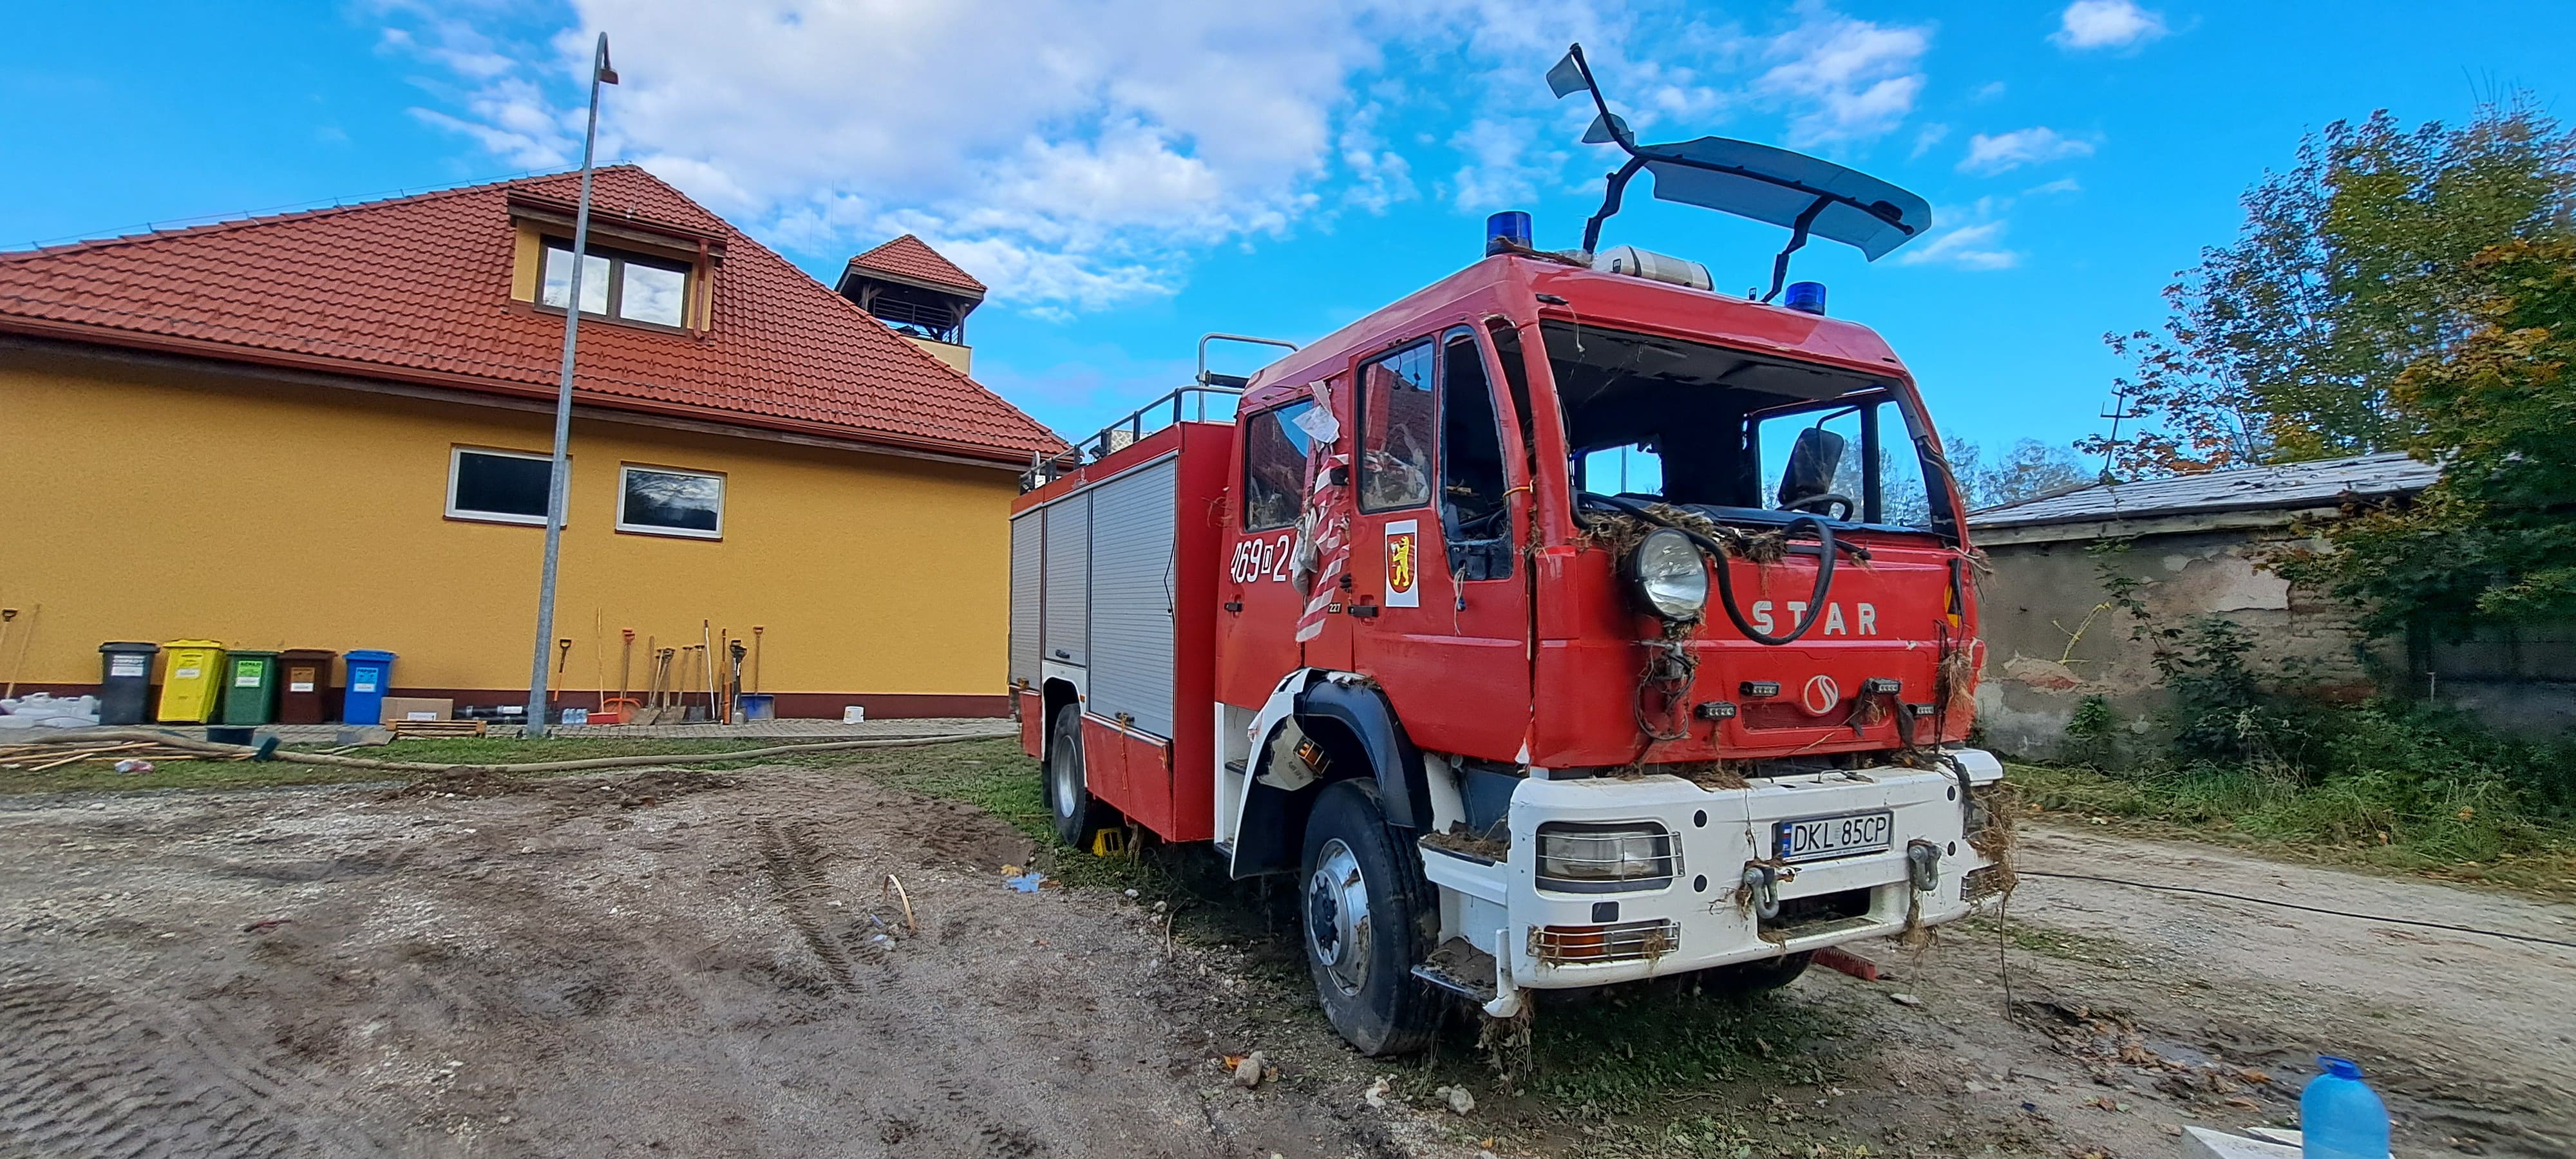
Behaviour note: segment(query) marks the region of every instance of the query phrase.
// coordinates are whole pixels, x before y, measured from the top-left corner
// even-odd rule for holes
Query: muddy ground
[[[1867,947],[1895,976],[1873,984],[1823,970],[1748,1008],[1657,990],[1540,1012],[1538,1073],[1499,1083],[1462,1025],[1432,1061],[1376,1064],[1345,1051],[1312,1013],[1275,900],[1169,935],[1150,903],[1105,886],[1014,892],[999,870],[1029,863],[1031,842],[991,816],[842,771],[782,768],[579,778],[494,795],[397,793],[378,787],[10,798],[0,813],[0,1155],[1472,1156],[1476,1154],[2174,1155],[2180,1124],[2288,1123],[2314,1051],[2350,1052],[2370,1066],[2401,1117],[2401,1153],[2576,1154],[2576,951],[2073,881],[2026,879],[2004,921],[1948,930],[1930,950]],[[2075,831],[2025,831],[2024,867],[2177,882],[2576,941],[2576,909]],[[1620,1066],[1646,1071],[1710,1016],[1792,1027],[1737,1066],[1622,1089]],[[1572,1025],[1637,1027],[1624,1059],[1568,1063],[1550,1035]],[[1230,1084],[1223,1059],[1259,1048],[1279,1075],[1249,1092]],[[1577,1107],[1541,1096],[1577,1080],[1630,1096]],[[1471,1088],[1477,1109],[1454,1115],[1433,1085]]]

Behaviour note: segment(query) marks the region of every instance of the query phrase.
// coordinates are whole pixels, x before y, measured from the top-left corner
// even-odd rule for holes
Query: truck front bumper
[[[1740,789],[1709,789],[1676,776],[1523,781],[1510,802],[1508,859],[1491,863],[1424,846],[1425,872],[1442,890],[1443,925],[1494,956],[1499,1005],[1512,1007],[1515,989],[1586,987],[1769,959],[1966,916],[1983,882],[1970,877],[1991,863],[1971,846],[1968,819],[1979,790],[2002,779],[2001,764],[1982,750],[1956,750],[1957,769],[1875,768],[1759,779]],[[1565,822],[1658,824],[1672,836],[1673,874],[1651,888],[1574,892],[1542,882],[1537,873],[1540,825]],[[1893,814],[1892,840],[1886,850],[1801,862],[1783,862],[1775,853],[1776,827],[1783,822],[1877,812]]]

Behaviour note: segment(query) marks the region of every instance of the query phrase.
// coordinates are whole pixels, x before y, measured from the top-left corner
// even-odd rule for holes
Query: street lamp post
[[[550,491],[525,733],[530,738],[543,736],[546,731],[554,612],[561,540],[568,502],[568,443],[575,373],[575,360],[587,250],[596,135],[602,84],[617,84],[618,77],[610,65],[608,39],[603,31],[597,38],[574,233],[551,462]]]

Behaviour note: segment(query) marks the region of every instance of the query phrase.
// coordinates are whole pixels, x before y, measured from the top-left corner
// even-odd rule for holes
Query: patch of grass
[[[2062,767],[2015,765],[2010,773],[2033,812],[2063,814],[2165,836],[2210,840],[2318,859],[2502,886],[2549,896],[2576,896],[2576,824],[2530,816],[2512,786],[2485,777],[2425,778],[2371,770],[2314,781],[2239,767],[2202,765],[2113,773]]]
[[[1595,1119],[1666,1109],[1673,1098],[1725,1084],[1757,1082],[1763,1085],[1819,1084],[1831,1077],[1829,1040],[1845,1035],[1841,1015],[1818,1005],[1777,993],[1737,998],[1699,991],[1687,981],[1627,988],[1572,1000],[1546,995],[1532,1028],[1531,1071],[1522,1085],[1529,1095],[1572,1119]]]
[[[87,761],[38,772],[31,769],[45,758],[19,758],[16,769],[0,768],[0,793],[71,792],[114,792],[171,789],[215,790],[405,780],[404,772],[286,762],[155,760],[152,773],[115,773],[112,760]],[[650,738],[403,738],[386,745],[354,748],[342,755],[406,762],[449,765],[508,765],[589,758],[724,753],[782,744],[775,738],[654,739]],[[806,765],[843,762],[853,754],[879,750],[843,750],[767,760]],[[690,766],[709,771],[741,769],[754,762],[712,761]],[[981,747],[970,744],[884,751],[900,754],[931,753],[943,748]],[[331,752],[330,746],[298,745],[292,751]]]

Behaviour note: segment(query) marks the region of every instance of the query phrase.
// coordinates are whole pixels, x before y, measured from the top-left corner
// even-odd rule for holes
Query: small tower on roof
[[[916,344],[962,372],[971,372],[971,350],[965,342],[964,318],[983,301],[987,287],[911,234],[905,234],[851,258],[838,282],[837,292]]]

